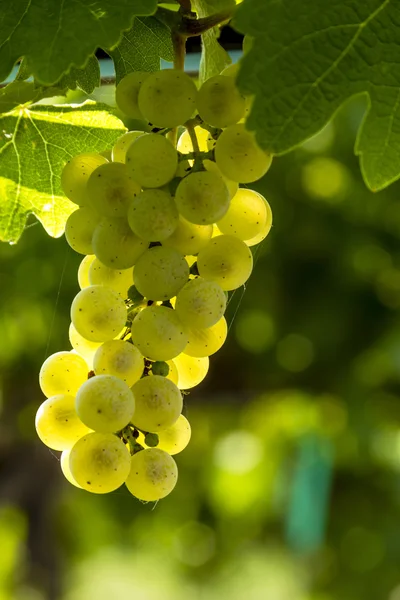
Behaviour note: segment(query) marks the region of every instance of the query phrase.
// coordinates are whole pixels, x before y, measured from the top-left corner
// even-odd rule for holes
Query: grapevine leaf
[[[79,69],[75,67],[71,67],[70,71],[57,82],[57,86],[63,89],[74,89],[79,88],[87,94],[91,94],[95,88],[100,86],[100,66],[96,57],[92,55],[87,62],[84,68]]]
[[[98,47],[111,48],[117,44],[122,31],[129,28],[135,15],[149,15],[154,13],[157,7],[157,0],[112,0],[39,0],[0,0],[0,82],[7,77],[16,61],[24,56],[32,74],[39,83],[49,85],[54,83],[73,66],[81,68]]]
[[[16,242],[22,233],[28,215],[32,213],[40,220],[49,235],[56,237],[62,236],[67,216],[77,207],[63,195],[60,185],[60,175],[65,164],[73,156],[84,151],[101,151],[111,147],[116,140],[125,130],[123,123],[110,112],[110,108],[105,105],[86,102],[81,105],[38,105],[13,111],[0,117],[0,213],[0,239],[9,242]]]
[[[209,78],[220,73],[223,69],[231,63],[231,59],[227,53],[218,42],[219,32],[219,28],[215,27],[205,32],[202,36],[202,49],[199,72],[199,81],[202,83]],[[235,5],[235,0],[193,0],[192,4],[199,18],[207,17],[216,12],[230,8]]]
[[[255,94],[253,108],[247,126],[256,132],[258,141],[263,148],[277,154],[286,152],[314,134],[323,127],[341,105],[352,95],[363,93],[369,96],[369,105],[356,142],[356,152],[360,157],[362,171],[366,184],[374,191],[381,189],[400,177],[400,80],[399,75],[400,53],[400,5],[393,0],[304,0],[269,1],[246,0],[238,7],[235,23],[237,29],[255,37],[253,47],[243,59],[238,79],[239,86],[247,93]]]
[[[160,69],[160,57],[169,62],[173,62],[174,58],[174,52],[172,42],[170,29],[164,24],[154,17],[145,17],[143,18],[135,18],[134,23],[132,28],[123,34],[120,42],[114,50],[108,51],[114,62],[116,74],[116,84],[128,73],[134,71],[146,71],[151,72]]]

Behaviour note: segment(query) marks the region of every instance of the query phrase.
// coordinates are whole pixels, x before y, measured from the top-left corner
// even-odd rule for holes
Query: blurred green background
[[[157,504],[141,504],[123,489],[106,496],[91,495],[69,485],[60,473],[58,456],[35,439],[34,415],[43,398],[38,385],[38,369],[49,354],[68,348],[69,306],[78,289],[76,274],[80,260],[62,239],[50,239],[39,224],[29,226],[18,246],[0,245],[0,600],[107,600],[111,599],[170,600],[400,600],[400,318],[400,184],[375,195],[366,190],[352,146],[366,105],[357,99],[348,104],[320,134],[290,154],[275,160],[268,175],[255,186],[273,206],[274,226],[267,240],[255,252],[256,266],[246,289],[235,292],[229,306],[230,333],[225,347],[212,358],[208,378],[185,398],[185,413],[192,425],[192,442],[177,458],[180,478],[173,494]]]

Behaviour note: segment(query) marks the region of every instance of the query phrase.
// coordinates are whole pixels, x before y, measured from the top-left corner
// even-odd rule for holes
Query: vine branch
[[[169,10],[163,7],[159,7],[156,14],[157,18],[171,29],[173,35],[178,34],[186,38],[200,35],[216,26],[220,25],[225,22],[231,20],[235,12],[236,8],[218,12],[209,16],[201,18],[196,18],[194,13],[186,13],[186,9],[175,12]],[[182,8],[185,0],[180,3]]]

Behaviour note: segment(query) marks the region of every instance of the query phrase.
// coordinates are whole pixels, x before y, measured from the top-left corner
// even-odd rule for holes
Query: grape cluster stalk
[[[188,445],[192,428],[182,412],[185,392],[202,382],[208,371],[209,357],[219,350],[227,337],[227,324],[224,316],[229,292],[245,284],[253,269],[252,249],[268,235],[272,222],[271,208],[264,197],[246,186],[262,177],[270,167],[272,157],[260,149],[244,122],[252,102],[238,91],[235,82],[237,67],[232,65],[197,88],[190,76],[173,68],[153,73],[132,72],[116,86],[116,104],[129,117],[142,120],[147,131],[137,130],[123,134],[110,151],[75,155],[63,168],[62,185],[65,195],[78,206],[66,223],[65,235],[70,247],[84,256],[78,271],[79,292],[72,302],[69,335],[72,350],[54,353],[43,363],[38,380],[46,398],[36,414],[37,435],[48,447],[62,452],[59,464],[68,482],[93,493],[108,493],[125,484],[131,494],[142,501],[156,501],[168,495],[176,485],[178,472],[174,456]],[[179,128],[176,148],[170,133]]]

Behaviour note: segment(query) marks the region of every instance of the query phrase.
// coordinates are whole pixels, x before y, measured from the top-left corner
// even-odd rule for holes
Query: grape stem
[[[173,33],[177,33],[185,38],[201,35],[207,31],[232,19],[237,7],[231,9],[218,12],[203,18],[196,18],[195,14],[188,11],[185,7],[191,3],[184,0],[180,1],[182,11],[174,12],[163,7],[159,7],[155,16],[170,28]]]

